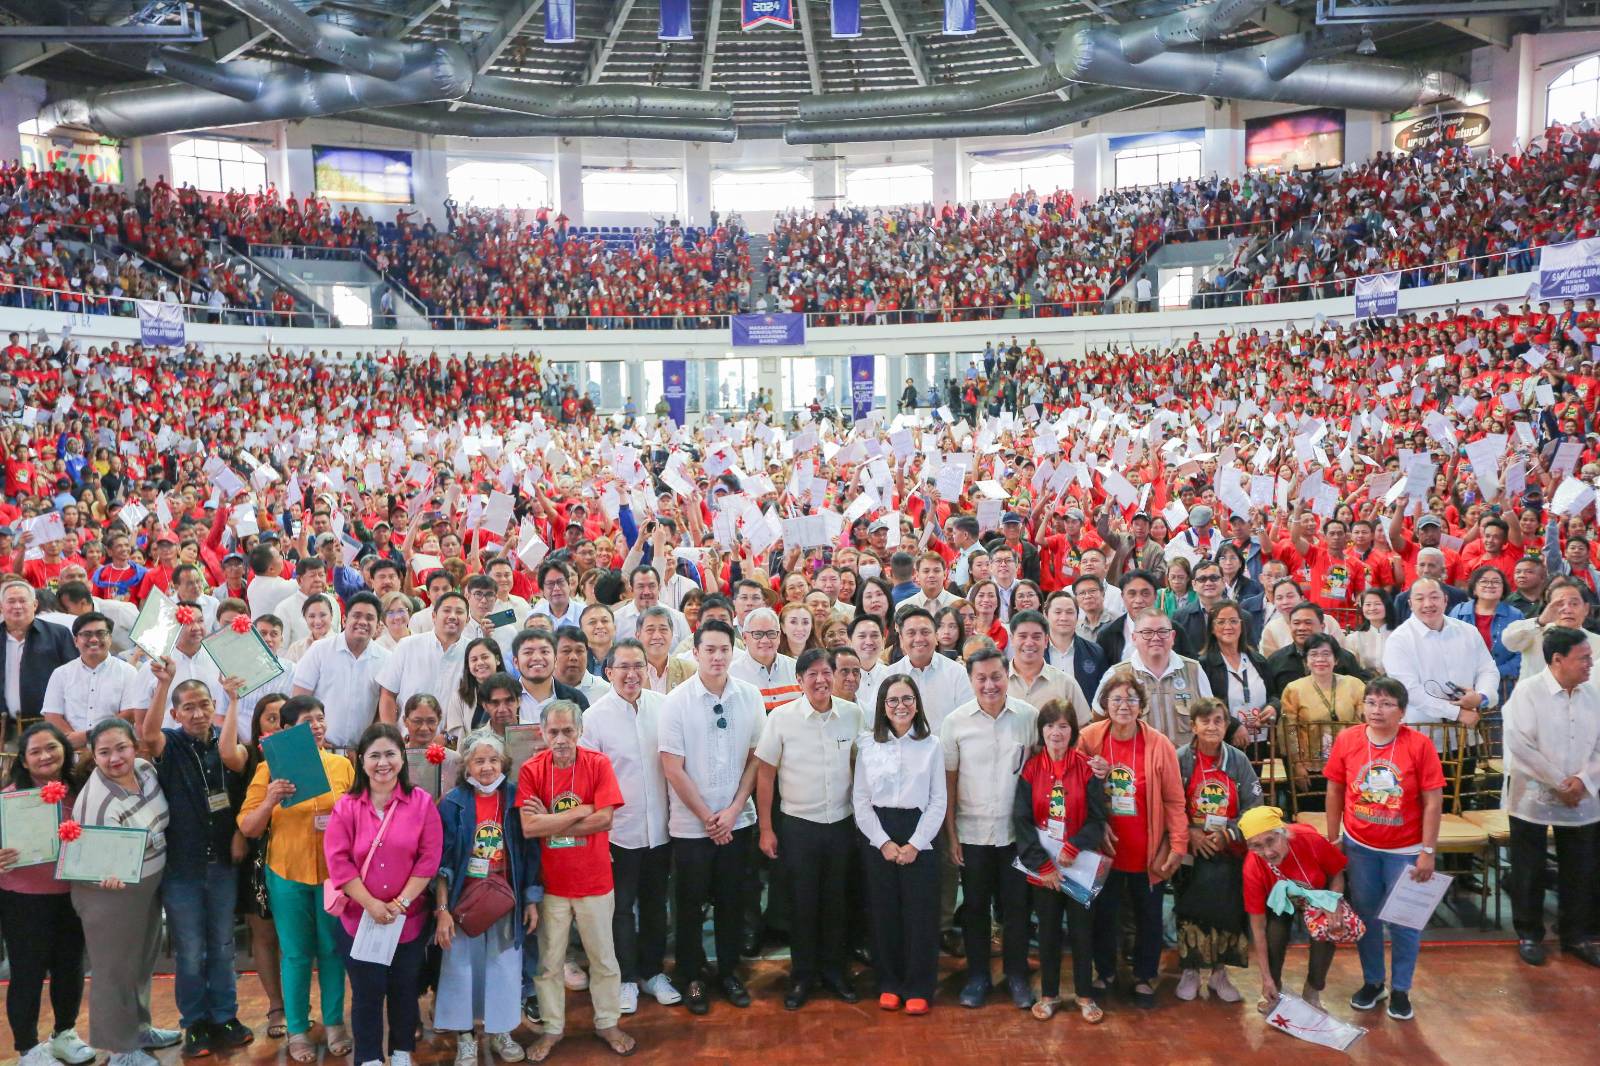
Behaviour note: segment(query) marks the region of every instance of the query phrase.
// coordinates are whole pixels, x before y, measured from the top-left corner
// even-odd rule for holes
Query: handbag
[[[329,877],[323,881],[323,907],[326,912],[335,917],[342,917],[350,901],[347,895]],[[397,797],[392,797],[373,842],[363,862],[360,872],[360,879],[364,879],[373,857],[381,843],[388,824],[397,804]]]
[[[516,896],[503,875],[478,878],[471,878],[460,894],[452,915],[461,933],[469,938],[478,937],[515,909]]]
[[[1312,940],[1348,944],[1358,942],[1365,933],[1365,925],[1348,900],[1341,898],[1333,912],[1299,901],[1299,909],[1308,934]]]

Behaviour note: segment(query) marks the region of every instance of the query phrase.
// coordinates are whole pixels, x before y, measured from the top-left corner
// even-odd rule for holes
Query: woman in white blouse
[[[1358,661],[1363,668],[1377,674],[1383,673],[1384,652],[1388,639],[1395,627],[1395,613],[1392,601],[1386,591],[1379,589],[1367,589],[1361,595],[1358,603],[1362,621],[1356,629],[1343,635],[1342,644]]]
[[[866,882],[873,919],[874,946],[880,1008],[893,1011],[903,1004],[908,1014],[927,1014],[936,986],[939,947],[940,871],[933,847],[947,808],[943,755],[938,737],[931,732],[916,683],[902,673],[888,677],[879,689],[872,730],[860,736],[853,788],[855,822],[864,836]]]

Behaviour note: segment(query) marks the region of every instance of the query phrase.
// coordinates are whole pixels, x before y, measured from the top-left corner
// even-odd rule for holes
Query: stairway
[[[765,263],[766,254],[772,243],[770,236],[765,234],[750,234],[748,244],[748,248],[752,271],[750,307],[756,307],[758,299],[768,291],[769,279]]]

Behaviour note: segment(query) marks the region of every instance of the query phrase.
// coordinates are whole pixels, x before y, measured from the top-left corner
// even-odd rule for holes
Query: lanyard
[[[1240,659],[1240,668],[1237,673],[1224,661],[1225,668],[1231,678],[1239,684],[1241,689],[1241,701],[1244,706],[1249,706],[1251,697],[1249,679],[1249,675],[1254,671],[1248,659],[1241,652]]]
[[[1332,721],[1336,722],[1340,721],[1336,708],[1338,693],[1338,684],[1336,675],[1333,690],[1334,697],[1331,701],[1326,693],[1311,674],[1306,676],[1311,683],[1311,688],[1316,693]]]

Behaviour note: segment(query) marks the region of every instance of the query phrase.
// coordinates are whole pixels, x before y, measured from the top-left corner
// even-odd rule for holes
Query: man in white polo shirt
[[[355,749],[363,732],[374,721],[380,697],[378,675],[391,652],[373,642],[382,609],[377,597],[367,591],[353,594],[346,608],[344,629],[312,644],[294,671],[291,696],[314,695],[325,706],[326,742],[331,749]]]
[[[80,657],[62,664],[52,671],[46,684],[41,710],[44,719],[62,731],[74,748],[83,749],[90,728],[99,721],[123,713],[126,688],[133,683],[137,673],[134,667],[110,655],[113,624],[105,615],[92,611],[77,616],[72,623],[73,640]]]
[[[465,643],[462,638],[468,619],[468,601],[463,593],[451,589],[439,595],[431,606],[432,632],[414,634],[401,640],[382,664],[377,679],[380,688],[379,713],[381,720],[393,724],[398,721],[399,710],[414,693],[423,692],[435,695],[452,691],[458,683],[464,662]]]
[[[938,732],[947,717],[955,708],[973,699],[972,685],[961,664],[938,653],[934,618],[925,608],[903,608],[897,613],[903,659],[886,667],[888,676],[904,673],[915,682],[922,699],[924,711],[931,730]]]
[[[779,652],[781,633],[778,615],[769,608],[762,607],[751,611],[746,617],[743,630],[746,648],[736,653],[729,667],[730,676],[753,685],[761,691],[765,709],[769,712],[794,699],[799,692],[795,671],[795,659]]]

